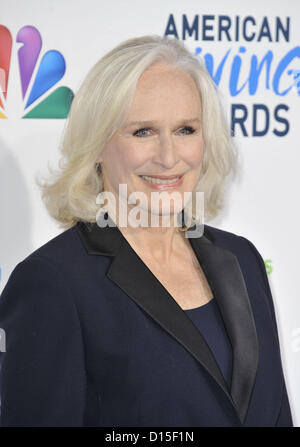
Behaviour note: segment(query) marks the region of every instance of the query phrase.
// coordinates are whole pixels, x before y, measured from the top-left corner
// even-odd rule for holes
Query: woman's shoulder
[[[44,277],[52,272],[55,277],[56,272],[60,276],[72,271],[75,276],[81,266],[89,263],[87,252],[78,233],[77,225],[74,226],[63,231],[40,246],[30,253],[16,264],[10,275],[10,281],[14,278],[16,279],[22,276],[33,277]]]
[[[75,226],[63,231],[46,242],[38,247],[24,258],[24,261],[37,257],[45,257],[55,259],[63,259],[67,256],[71,256],[75,249],[80,248],[79,241],[78,237],[76,233],[76,226]]]
[[[226,245],[233,246],[237,245],[241,246],[248,245],[255,245],[251,241],[242,234],[238,234],[233,232],[216,227],[205,224],[204,227],[204,235],[213,242],[220,245]]]
[[[45,278],[52,275],[52,280],[55,276],[58,280],[57,273],[61,270],[60,265],[71,258],[71,254],[76,246],[76,239],[73,227],[57,235],[30,253],[18,262],[13,269],[10,275],[3,292],[13,283],[24,284],[31,281],[36,283],[38,279]]]
[[[262,255],[254,242],[243,235],[238,234],[211,226],[205,225],[204,235],[206,235],[211,242],[220,247],[229,251],[235,255],[243,271],[249,273],[251,270],[255,275],[259,275],[263,280],[268,289],[269,287],[264,260]]]
[[[46,258],[50,261],[56,262],[57,261],[62,264],[76,262],[76,260],[81,261],[88,253],[80,235],[79,228],[80,221],[77,224],[63,231],[40,246],[33,251],[24,258],[23,263],[34,258]]]
[[[248,264],[252,261],[254,263],[259,265],[260,269],[264,269],[264,262],[261,254],[257,248],[254,242],[243,235],[234,233],[230,231],[211,226],[205,224],[204,231],[204,235],[212,242],[216,245],[230,251],[240,260],[244,263]]]
[[[19,293],[34,297],[36,295],[41,295],[49,296],[50,289],[58,300],[62,295],[66,295],[66,289],[74,291],[85,284],[86,278],[89,278],[89,272],[98,272],[98,276],[105,272],[106,263],[98,257],[97,262],[95,262],[95,257],[89,256],[78,232],[78,225],[75,225],[52,238],[19,261],[12,270],[1,294],[1,301],[3,296],[19,295]]]
[[[229,231],[220,228],[205,224],[204,227],[204,235],[208,237],[211,240],[215,242],[217,240],[219,241],[225,239],[235,239],[240,237],[239,235]]]

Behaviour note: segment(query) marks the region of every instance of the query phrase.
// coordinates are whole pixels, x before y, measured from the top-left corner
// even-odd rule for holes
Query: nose
[[[170,133],[166,133],[160,136],[159,141],[156,152],[154,156],[153,161],[154,162],[161,165],[167,169],[171,169],[177,163],[179,158],[173,138]]]

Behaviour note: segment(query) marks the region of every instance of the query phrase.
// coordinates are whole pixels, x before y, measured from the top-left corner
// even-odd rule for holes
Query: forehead
[[[136,88],[132,105],[129,112],[130,117],[141,114],[150,115],[163,115],[167,113],[178,116],[181,114],[185,115],[190,113],[194,115],[200,116],[201,110],[201,101],[198,89],[194,80],[189,74],[179,69],[163,63],[156,63],[146,70],[140,77]],[[144,117],[148,119],[149,115]]]

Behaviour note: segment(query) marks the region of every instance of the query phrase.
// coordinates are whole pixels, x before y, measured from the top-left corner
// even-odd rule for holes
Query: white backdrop
[[[177,34],[179,38],[185,40],[190,50],[205,58],[207,64],[213,60],[213,76],[219,71],[219,89],[223,97],[229,121],[235,107],[235,120],[248,113],[244,123],[244,136],[242,125],[235,124],[235,140],[240,156],[240,168],[238,177],[230,189],[225,210],[216,220],[207,223],[244,236],[252,241],[265,259],[276,310],[284,371],[295,425],[300,426],[300,307],[297,277],[299,270],[299,211],[297,194],[300,184],[299,174],[300,96],[295,79],[300,68],[300,11],[298,1],[253,0],[249,2],[214,0],[204,3],[197,0],[125,0],[75,0],[12,0],[8,1],[0,0],[0,24],[9,30],[12,38],[12,49],[6,101],[2,93],[0,113],[8,118],[0,118],[0,246],[0,293],[14,266],[34,250],[62,231],[56,222],[49,217],[41,201],[39,190],[35,183],[35,175],[47,173],[47,162],[55,167],[59,156],[58,146],[66,119],[22,119],[25,104],[22,98],[18,53],[22,44],[17,42],[17,33],[25,26],[35,27],[41,34],[42,46],[28,89],[27,97],[31,90],[43,55],[49,50],[56,50],[64,56],[66,67],[65,75],[32,105],[32,109],[58,87],[67,86],[75,93],[88,70],[106,52],[125,39],[148,34]],[[0,68],[8,43],[3,27],[0,31]],[[261,62],[265,56],[265,62],[255,84],[255,61]],[[0,84],[4,92],[4,70],[0,71]]]

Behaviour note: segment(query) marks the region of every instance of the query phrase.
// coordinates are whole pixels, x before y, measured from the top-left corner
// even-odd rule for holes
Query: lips
[[[174,178],[178,178],[177,177],[181,178],[184,174],[176,174],[168,176],[160,175],[150,175],[144,174],[145,176],[155,178],[160,179],[164,180],[162,179],[170,180]]]
[[[180,175],[164,176],[153,175],[149,176],[140,176],[141,180],[147,184],[151,189],[162,190],[173,189],[181,185],[183,181],[183,175],[185,174],[178,174]],[[151,178],[159,180],[165,180],[165,184],[164,182],[155,182],[151,181]],[[179,179],[172,182],[169,180],[176,179],[174,178],[178,178]]]

